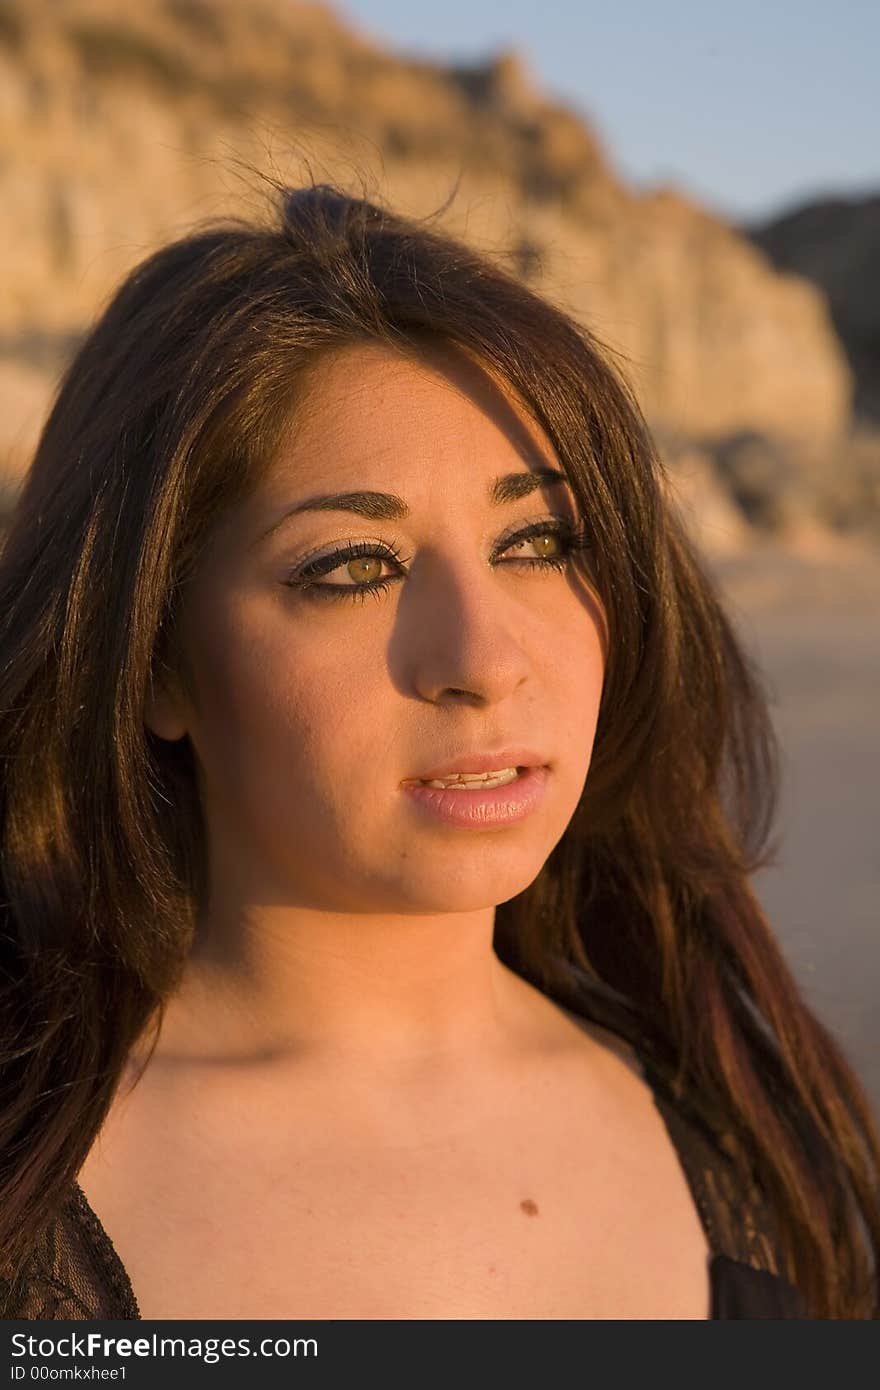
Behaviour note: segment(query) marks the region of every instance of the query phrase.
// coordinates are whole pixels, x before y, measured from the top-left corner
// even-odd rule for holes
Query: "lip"
[[[413,779],[401,784],[401,789],[417,812],[447,825],[473,830],[497,830],[525,819],[536,811],[543,800],[550,774],[548,766],[525,765],[516,779],[506,784],[485,790],[476,790],[463,787],[433,788]]]
[[[483,773],[513,767],[520,769],[546,767],[546,761],[541,755],[533,750],[519,746],[507,748],[492,752],[477,752],[465,753],[405,780],[400,785],[409,785],[466,772]]]

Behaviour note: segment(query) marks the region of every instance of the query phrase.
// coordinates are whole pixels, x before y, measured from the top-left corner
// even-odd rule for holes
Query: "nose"
[[[521,605],[515,602],[511,591],[489,565],[481,561],[463,562],[460,557],[455,561],[423,560],[420,574],[410,574],[405,601],[399,609],[399,634],[414,688],[421,697],[434,703],[463,702],[483,706],[503,701],[528,679],[533,664],[523,639]]]

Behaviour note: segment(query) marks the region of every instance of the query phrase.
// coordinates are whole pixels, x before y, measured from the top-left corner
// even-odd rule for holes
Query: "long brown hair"
[[[143,725],[148,683],[175,655],[175,615],[184,583],[216,518],[245,494],[272,459],[302,370],[320,353],[364,339],[407,348],[426,333],[473,354],[517,392],[552,440],[589,527],[591,579],[605,607],[612,636],[592,761],[580,805],[535,882],[496,912],[496,950],[548,994],[564,996],[573,967],[628,1000],[643,1045],[680,1095],[691,1095],[732,1134],[743,1171],[755,1176],[778,1214],[785,1269],[817,1317],[877,1317],[880,1143],[863,1090],[832,1037],[805,1005],[747,881],[766,856],[776,799],[777,753],[761,686],[669,498],[654,445],[625,381],[590,332],[492,262],[437,229],[326,185],[277,190],[272,217],[214,223],[164,247],[135,267],[110,301],[63,376],[0,555],[0,962],[0,1259],[10,1277],[60,1210],[102,1124],[132,1047],[160,1018],[185,964],[204,881],[204,838],[190,741],[163,743]]]

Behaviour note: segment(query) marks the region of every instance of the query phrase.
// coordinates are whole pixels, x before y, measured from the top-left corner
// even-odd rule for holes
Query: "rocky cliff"
[[[744,429],[790,439],[834,440],[850,419],[851,377],[821,294],[803,279],[777,272],[761,249],[674,191],[637,192],[625,186],[580,116],[540,93],[517,54],[501,54],[479,67],[452,67],[395,56],[358,34],[329,8],[287,0],[144,0],[125,10],[112,0],[0,0],[0,222],[4,249],[0,306],[0,452],[13,470],[26,460],[58,367],[123,272],[152,247],[204,218],[252,206],[259,198],[248,163],[295,183],[305,168],[385,198],[405,211],[425,214],[457,191],[443,220],[588,322],[602,340],[623,354],[650,420],[670,435],[708,438]]]
[[[803,205],[782,216],[746,229],[753,243],[768,255],[778,268],[808,278],[826,295],[836,330],[845,349],[855,380],[854,408],[856,415],[880,426],[880,193],[870,197],[820,200]]]

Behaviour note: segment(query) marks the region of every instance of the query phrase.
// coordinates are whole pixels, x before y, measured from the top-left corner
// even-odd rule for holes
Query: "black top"
[[[808,1318],[802,1292],[784,1278],[776,1224],[771,1210],[755,1183],[746,1190],[723,1144],[724,1136],[712,1132],[689,1105],[675,1098],[660,1069],[633,1037],[632,1018],[625,1000],[585,976],[575,972],[576,990],[562,1001],[566,1007],[624,1037],[634,1049],[679,1158],[707,1237],[711,1303],[710,1320]],[[141,1319],[130,1279],[110,1239],[79,1186],[75,1183],[67,1202],[12,1288],[0,1284],[0,1312],[4,1319]]]

